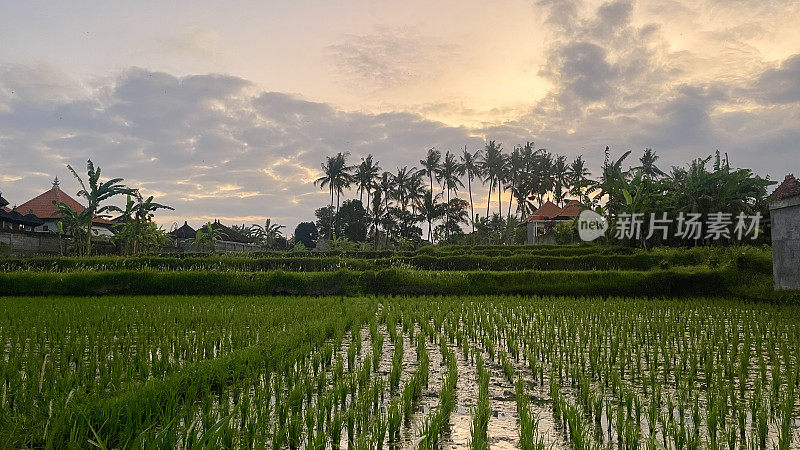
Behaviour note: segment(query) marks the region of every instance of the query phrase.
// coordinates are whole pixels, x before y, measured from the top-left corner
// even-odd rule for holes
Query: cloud
[[[313,211],[327,202],[327,194],[312,184],[326,155],[350,151],[352,163],[371,152],[386,171],[417,164],[426,149],[434,146],[443,151],[478,150],[488,138],[502,142],[507,149],[526,141],[571,158],[583,153],[596,176],[607,144],[615,154],[655,147],[664,169],[719,150],[729,154],[734,164],[782,179],[800,136],[800,55],[790,55],[774,63],[752,51],[745,40],[760,38],[763,23],[739,23],[708,32],[712,43],[726,34],[733,36],[726,61],[733,66],[748,61],[748,69],[732,72],[714,55],[675,46],[668,38],[670,23],[648,21],[649,6],[623,0],[600,3],[540,1],[535,6],[546,9],[544,51],[532,68],[552,86],[540,100],[523,106],[476,109],[471,105],[435,99],[406,108],[382,107],[382,113],[342,110],[333,104],[307,100],[288,93],[265,91],[246,79],[232,75],[208,74],[185,76],[133,67],[89,83],[77,83],[54,67],[14,65],[0,66],[0,189],[11,202],[21,203],[44,190],[57,174],[67,190],[78,191],[63,166],[82,167],[88,157],[103,167],[104,175],[122,177],[177,209],[158,216],[167,225],[187,219],[195,224],[216,218],[235,223],[271,217],[292,229],[296,223],[313,218]],[[342,81],[374,94],[427,82],[429,75],[462,51],[444,42],[394,28],[377,28],[373,33],[346,36],[326,49]],[[465,126],[451,126],[428,118],[449,111],[463,115],[513,117]],[[688,22],[695,11],[687,7],[673,13]],[[476,186],[475,202],[485,202],[486,188]]]
[[[781,62],[780,66],[776,68],[771,68],[764,71],[756,81],[753,92],[754,97],[759,101],[763,103],[776,103],[781,104],[794,103],[800,101],[800,54],[796,54]]]
[[[50,85],[63,85],[65,90],[53,93],[49,102],[43,102],[34,90],[21,90],[7,111],[0,112],[0,172],[23,178],[0,187],[11,201],[22,202],[46,189],[55,175],[61,177],[65,189],[78,191],[65,169],[65,163],[80,169],[89,158],[102,167],[105,176],[124,177],[132,186],[141,186],[145,193],[160,193],[159,200],[176,208],[176,212],[158,215],[162,223],[187,219],[197,224],[215,218],[271,217],[290,226],[313,217],[313,211],[325,203],[326,194],[313,185],[325,156],[340,151],[350,151],[353,159],[372,152],[387,171],[418,161],[420,149],[439,146],[453,150],[468,143],[476,148],[483,141],[470,135],[469,129],[446,126],[411,113],[372,114],[340,111],[327,104],[307,101],[282,93],[254,91],[248,81],[235,77],[211,74],[182,77],[132,67],[95,89],[86,89],[54,74],[39,74]],[[0,78],[0,91],[6,91],[19,80]]]
[[[355,88],[377,90],[400,88],[423,81],[440,68],[445,66],[452,57],[458,54],[459,47],[431,36],[421,36],[407,30],[382,27],[377,27],[373,33],[360,35],[347,35],[340,42],[327,46],[328,57],[343,79]]]

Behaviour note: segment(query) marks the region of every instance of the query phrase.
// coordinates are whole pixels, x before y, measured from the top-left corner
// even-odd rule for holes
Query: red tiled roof
[[[14,210],[24,215],[33,214],[39,218],[45,220],[55,220],[60,218],[58,211],[58,207],[52,202],[64,203],[73,210],[80,213],[86,208],[80,203],[57,187],[54,187],[49,190],[30,200],[16,207]],[[95,218],[93,222],[96,224],[108,225],[112,223],[104,218]]]
[[[579,202],[574,200],[568,202],[564,208],[559,212],[558,217],[562,217],[571,218],[577,217],[583,209]]]
[[[768,198],[771,201],[775,201],[795,196],[800,195],[800,184],[793,174],[788,174],[785,179]]]
[[[520,225],[535,221],[541,221],[552,220],[558,218],[572,218],[577,217],[583,208],[578,201],[574,200],[568,202],[564,208],[559,207],[550,201],[545,203],[530,216],[523,220]]]
[[[561,212],[561,208],[549,200],[543,204],[540,208],[534,211],[533,215],[543,216],[547,218],[553,218],[557,216]]]
[[[542,205],[542,206],[532,213],[532,215],[522,221],[519,225],[525,224],[532,221],[540,221],[554,219],[561,212],[561,208],[556,205],[549,200]]]

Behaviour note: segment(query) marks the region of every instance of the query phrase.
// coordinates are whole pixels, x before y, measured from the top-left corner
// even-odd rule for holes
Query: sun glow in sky
[[[401,165],[417,165],[427,147],[456,151],[466,145],[475,151],[487,139],[497,139],[508,149],[528,140],[571,159],[583,153],[596,173],[606,144],[616,153],[654,147],[666,168],[718,150],[729,152],[732,163],[778,179],[800,166],[800,1],[715,0],[711,1],[648,0],[578,1],[566,0],[430,1],[302,1],[288,2],[240,1],[144,2],[1,2],[0,16],[0,190],[11,203],[21,203],[47,188],[57,174],[67,191],[75,190],[63,165],[81,166],[88,157],[104,168],[104,174],[124,177],[177,209],[157,219],[166,226],[185,219],[195,224],[218,218],[235,222],[270,217],[292,228],[325,202],[328,195],[311,184],[325,155],[350,150],[354,162],[369,152],[389,171]]]

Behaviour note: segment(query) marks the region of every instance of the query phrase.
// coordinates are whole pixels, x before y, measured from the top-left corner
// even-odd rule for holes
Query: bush
[[[723,270],[678,268],[669,270],[637,271],[503,271],[422,271],[395,269],[375,271],[295,272],[274,271],[257,273],[206,271],[164,272],[148,270],[132,271],[100,271],[63,273],[43,272],[22,272],[0,273],[0,295],[10,296],[64,295],[87,296],[129,294],[134,295],[174,294],[178,295],[223,294],[290,295],[348,295],[375,294],[381,295],[460,294],[579,295],[597,295],[602,296],[621,295],[644,296],[724,295],[728,293]]]

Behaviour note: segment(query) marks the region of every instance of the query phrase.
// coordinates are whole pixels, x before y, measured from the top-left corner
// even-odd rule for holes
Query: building
[[[73,210],[79,213],[86,209],[83,205],[60,189],[58,178],[56,176],[52,188],[36,197],[16,207],[13,211],[26,216],[32,214],[43,222],[34,228],[34,231],[41,232],[57,232],[57,224],[61,217],[58,208],[54,202],[59,203],[64,203]],[[111,228],[113,224],[110,220],[98,217],[93,220],[93,231],[100,236],[114,236]]]
[[[790,174],[768,198],[770,211],[772,244],[774,288],[778,290],[800,289],[800,183],[794,176]]]
[[[263,249],[250,238],[235,230],[220,223],[218,219],[211,223],[211,228],[217,231],[220,237],[214,240],[214,251],[221,252],[253,252]],[[191,240],[196,237],[197,231],[193,228],[185,221],[183,225],[168,234],[174,239],[176,247],[185,251],[195,251],[191,244]]]
[[[42,226],[44,222],[34,215],[32,214],[23,215],[15,211],[11,211],[6,208],[0,207],[0,230],[23,231],[33,232],[38,227]]]
[[[563,208],[548,200],[529,216],[520,223],[520,226],[526,226],[527,230],[526,245],[543,244],[555,244],[555,237],[550,233],[548,233],[550,227],[560,222],[571,220],[578,216],[583,208],[579,202],[575,200],[568,201]]]
[[[215,251],[222,252],[252,252],[262,250],[258,244],[254,243],[252,239],[237,231],[220,223],[219,220],[215,220],[210,227],[219,232],[220,238],[215,241]]]

